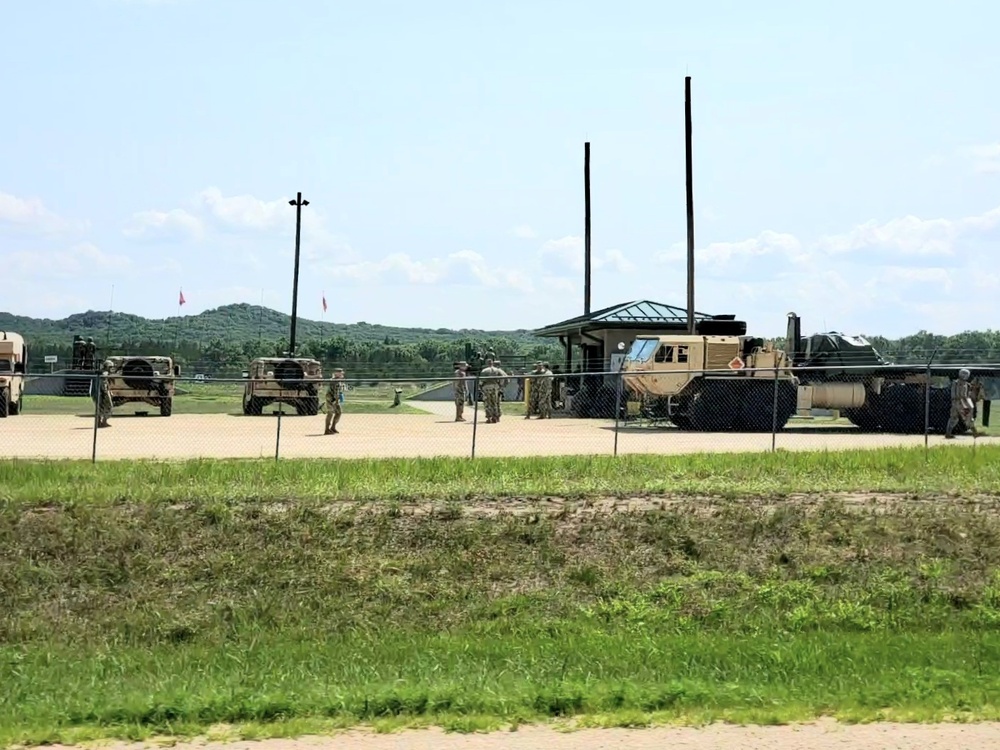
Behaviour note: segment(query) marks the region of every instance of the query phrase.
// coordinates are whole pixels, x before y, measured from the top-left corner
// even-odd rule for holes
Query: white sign
[[[58,355],[46,355],[44,358],[44,362],[47,364],[54,364],[58,362]]]

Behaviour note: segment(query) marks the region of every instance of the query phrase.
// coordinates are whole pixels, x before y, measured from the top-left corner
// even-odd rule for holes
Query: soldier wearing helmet
[[[945,434],[945,439],[954,439],[954,430],[958,425],[960,421],[964,423],[974,437],[980,435],[975,425],[974,411],[975,407],[971,393],[970,380],[971,374],[968,369],[962,368],[958,374],[958,379],[951,384],[951,408]]]
[[[109,379],[113,364],[109,359],[103,362],[99,376],[98,397],[98,428],[109,427],[109,418],[113,409],[113,400],[111,392]]]

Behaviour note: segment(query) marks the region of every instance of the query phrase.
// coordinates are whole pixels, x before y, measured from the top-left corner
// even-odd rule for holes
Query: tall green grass
[[[659,508],[609,514],[583,502],[515,514],[474,512],[458,503],[432,510],[391,503],[319,504],[287,497],[283,503],[230,503],[197,495],[188,488],[183,503],[130,502],[127,494],[47,507],[6,503],[0,514],[0,743],[75,740],[82,737],[196,733],[215,723],[240,724],[244,733],[257,734],[366,722],[435,722],[458,728],[563,717],[627,723],[651,719],[782,721],[827,714],[850,718],[997,718],[1000,686],[1000,507],[984,498],[974,503],[898,499],[878,507],[842,500],[681,499]]]
[[[321,460],[199,460],[180,462],[120,461],[106,462],[0,460],[0,499],[11,503],[78,502],[219,500],[238,501],[299,499],[338,500],[430,499],[459,500],[476,497],[603,496],[718,494],[735,497],[837,491],[886,491],[931,494],[1000,493],[1000,446],[987,445],[974,448],[890,448],[878,450],[608,457],[476,458]]]

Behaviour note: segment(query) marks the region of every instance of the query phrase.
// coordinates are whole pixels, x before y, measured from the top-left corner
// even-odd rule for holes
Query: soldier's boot
[[[332,434],[338,434],[339,430],[337,429],[337,425],[340,420],[341,416],[339,414],[334,417],[331,430]]]

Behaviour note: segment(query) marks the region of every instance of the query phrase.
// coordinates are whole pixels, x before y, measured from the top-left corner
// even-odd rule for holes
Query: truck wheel
[[[924,400],[921,388],[915,387],[904,383],[890,384],[882,393],[882,420],[885,431],[906,434],[922,433],[924,429]]]
[[[21,401],[20,399],[17,401],[10,402],[8,409],[11,416],[20,414],[21,410]]]
[[[257,398],[251,397],[248,401],[246,414],[253,416],[259,416],[262,414],[263,406],[261,402]]]
[[[738,404],[733,397],[733,384],[720,381],[704,381],[698,393],[689,402],[686,416],[690,419],[692,429],[701,432],[715,432],[732,431],[734,418]]]
[[[2,392],[0,395],[0,418],[6,418],[8,415],[8,397],[6,392]]]
[[[170,417],[172,414],[172,398],[169,397],[161,399],[160,404],[160,415],[163,417]]]

